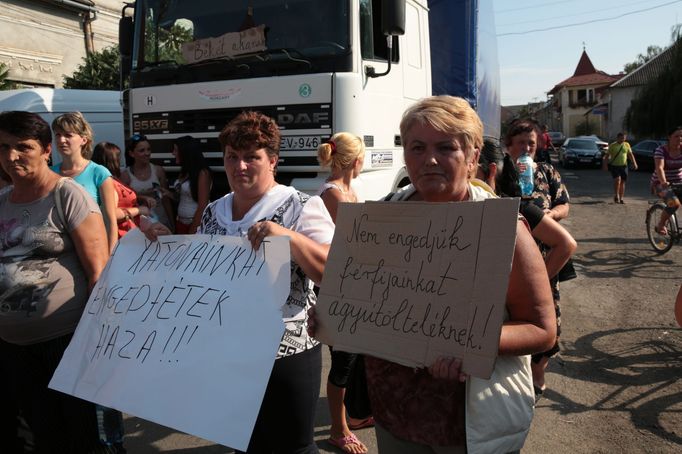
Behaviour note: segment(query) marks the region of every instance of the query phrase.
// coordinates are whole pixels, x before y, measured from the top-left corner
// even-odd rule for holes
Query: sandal
[[[350,445],[355,445],[359,447],[361,453],[367,453],[368,451],[367,447],[359,440],[355,434],[352,433],[348,436],[343,437],[336,439],[330,437],[327,441],[332,445],[342,450],[343,452],[352,454],[352,453],[356,452],[350,448]]]
[[[348,424],[348,428],[352,430],[357,430],[370,427],[373,427],[375,424],[374,417],[370,416],[366,418],[357,423],[353,424],[349,421]]]

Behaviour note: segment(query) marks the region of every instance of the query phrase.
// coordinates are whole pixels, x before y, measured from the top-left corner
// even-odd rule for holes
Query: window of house
[[[361,54],[363,59],[372,60],[380,60],[387,61],[388,57],[388,49],[386,37],[382,34],[381,19],[381,0],[360,0],[360,23],[361,45]],[[392,47],[392,62],[399,62],[398,37],[394,35]]]

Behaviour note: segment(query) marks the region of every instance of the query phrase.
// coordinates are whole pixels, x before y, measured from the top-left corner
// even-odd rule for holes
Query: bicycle
[[[656,229],[666,208],[665,204],[661,199],[650,202],[651,206],[647,209],[646,216],[646,223],[647,235],[650,243],[655,251],[660,254],[666,253],[672,248],[674,244],[678,243],[682,237],[682,232],[675,212],[670,216],[666,223],[666,235],[659,233]],[[679,198],[682,193],[682,184],[670,184],[671,188]]]

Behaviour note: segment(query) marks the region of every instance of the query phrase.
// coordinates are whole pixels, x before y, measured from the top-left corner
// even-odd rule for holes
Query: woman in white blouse
[[[291,187],[280,185],[275,180],[280,144],[279,128],[271,118],[256,112],[242,112],[224,128],[219,137],[224,156],[224,166],[232,192],[208,205],[204,211],[198,233],[218,235],[246,236],[256,250],[267,236],[289,236],[291,251],[291,281],[290,292],[283,308],[283,316],[286,328],[278,349],[277,355],[247,453],[273,452],[318,453],[313,439],[315,411],[319,394],[321,377],[321,345],[307,334],[307,311],[316,301],[313,284],[320,284],[334,230],[334,224],[320,196],[311,197]],[[158,235],[171,233],[165,226],[157,223],[146,229],[146,235],[153,240]]]

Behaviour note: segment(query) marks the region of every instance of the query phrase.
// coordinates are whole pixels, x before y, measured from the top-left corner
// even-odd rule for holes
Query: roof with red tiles
[[[548,93],[553,94],[557,92],[562,88],[567,87],[595,85],[602,86],[607,86],[620,79],[623,75],[610,75],[602,71],[596,70],[585,50],[584,50],[572,76],[554,86]]]

